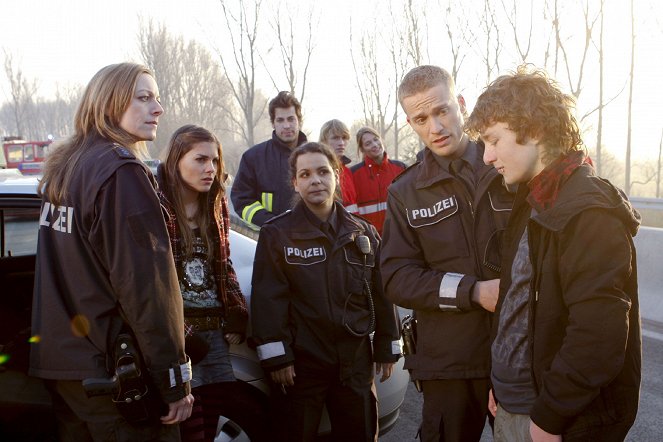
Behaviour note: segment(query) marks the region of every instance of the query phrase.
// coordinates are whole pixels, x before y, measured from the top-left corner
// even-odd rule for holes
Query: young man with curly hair
[[[500,288],[493,333],[490,410],[495,416],[495,440],[570,441],[623,441],[637,415],[641,370],[641,338],[637,286],[636,255],[633,240],[640,223],[640,217],[621,190],[597,176],[584,150],[577,122],[573,114],[574,100],[543,72],[523,65],[515,73],[497,78],[480,96],[465,128],[470,134],[479,135],[485,144],[484,161],[494,166],[508,185],[519,185],[512,215],[505,235]]]

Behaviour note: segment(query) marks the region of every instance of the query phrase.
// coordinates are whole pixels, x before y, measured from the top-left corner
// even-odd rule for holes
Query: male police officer
[[[289,209],[294,195],[289,179],[288,159],[292,150],[307,141],[305,134],[300,131],[302,120],[301,104],[290,92],[282,91],[269,103],[269,115],[274,130],[270,139],[254,146],[245,152],[242,156],[237,174],[232,187],[231,197],[235,212],[246,222],[259,226],[269,219]]]
[[[499,233],[505,227],[513,199],[504,186],[498,173],[482,162],[484,146],[471,141],[463,131],[465,104],[462,96],[455,97],[454,83],[448,72],[436,66],[420,66],[410,71],[402,80],[398,94],[408,122],[427,146],[422,159],[406,170],[389,188],[382,254],[382,275],[386,297],[396,304],[414,310],[417,319],[418,337],[415,354],[407,356],[406,365],[415,379],[422,380],[424,399],[421,435],[423,441],[478,441],[485,425],[490,357],[489,341],[491,314],[495,307],[499,283]]]

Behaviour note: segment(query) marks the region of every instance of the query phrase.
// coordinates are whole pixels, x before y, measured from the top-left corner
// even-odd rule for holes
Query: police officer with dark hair
[[[332,428],[332,439],[341,441],[374,441],[377,433],[377,409],[373,380],[373,363],[383,382],[391,375],[394,363],[400,358],[399,335],[395,309],[382,295],[378,265],[379,241],[374,227],[362,219],[346,211],[338,201],[339,165],[336,155],[327,146],[317,143],[307,143],[294,150],[290,158],[290,169],[294,188],[301,198],[294,209],[265,223],[261,230],[255,257],[251,308],[253,333],[261,363],[276,386],[276,394],[282,389],[290,400],[292,411],[284,416],[291,432],[286,440],[309,441],[316,437],[323,406],[327,406]],[[372,345],[369,334],[375,332]]]

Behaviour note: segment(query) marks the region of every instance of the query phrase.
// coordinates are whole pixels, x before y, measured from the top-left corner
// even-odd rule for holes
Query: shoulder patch
[[[284,212],[273,217],[264,222],[263,224],[268,224],[273,222],[285,216],[290,214],[292,211],[293,210],[289,209]]]
[[[113,143],[112,148],[113,151],[117,154],[119,158],[124,159],[136,159],[136,157],[130,150],[125,147],[117,143]]]

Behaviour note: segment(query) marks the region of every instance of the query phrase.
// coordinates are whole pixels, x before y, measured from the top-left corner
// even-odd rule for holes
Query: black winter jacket
[[[339,202],[335,207],[340,227],[333,244],[307,217],[304,204],[300,202],[290,211],[265,223],[261,230],[255,257],[251,309],[253,336],[263,367],[270,371],[292,364],[299,353],[303,353],[328,365],[339,364],[341,379],[349,377],[353,362],[370,344],[369,337],[355,337],[344,327],[345,322],[357,333],[368,329],[370,320],[369,299],[364,293],[364,275],[371,288],[375,314],[375,334],[373,340],[373,359],[377,362],[396,362],[400,356],[399,333],[395,307],[383,297],[378,269],[379,243],[375,228],[362,219],[346,211]],[[364,256],[354,241],[358,235],[365,235],[370,239],[371,249],[364,268]]]
[[[152,173],[125,148],[104,140],[97,140],[82,156],[70,184],[66,200],[61,207],[55,207],[44,197],[41,210],[33,304],[32,333],[41,340],[31,345],[30,375],[46,379],[67,380],[107,377],[109,373],[107,356],[122,326],[120,308],[135,335],[146,364],[165,402],[174,402],[187,395],[190,390],[188,382],[171,384],[172,367],[185,362],[183,324],[183,305],[168,237]]]
[[[266,221],[274,216],[282,213],[291,208],[295,193],[290,182],[288,160],[292,150],[281,142],[273,131],[271,139],[253,146],[242,155],[236,177],[235,176],[230,194],[235,212],[246,222],[260,226]],[[301,145],[307,141],[305,134],[300,131],[297,146]]]
[[[591,166],[584,165],[575,170],[563,186],[553,207],[534,216],[526,199],[529,189],[524,185],[519,189],[510,226],[505,236],[504,269],[496,315],[499,315],[504,295],[511,284],[511,264],[524,230],[528,226],[532,277],[529,305],[529,338],[533,380],[537,396],[531,411],[531,419],[544,430],[571,438],[576,431],[598,430],[616,422],[632,424],[637,413],[641,372],[641,333],[637,287],[636,253],[632,237],[636,235],[640,218],[623,193],[607,181],[595,176]],[[626,435],[607,434],[602,437],[595,432],[596,440],[618,440]]]
[[[381,268],[385,294],[389,300],[400,306],[414,310],[417,318],[418,335],[416,354],[406,356],[406,367],[412,370],[413,378],[422,380],[443,379],[484,378],[490,374],[490,353],[489,344],[492,314],[470,301],[472,287],[476,281],[499,278],[501,232],[505,229],[512,205],[513,195],[504,187],[502,178],[492,166],[484,166],[476,174],[478,178],[474,200],[470,200],[462,182],[442,168],[427,148],[422,161],[411,166],[390,185],[381,258]],[[483,145],[477,145],[477,153],[483,155]]]

